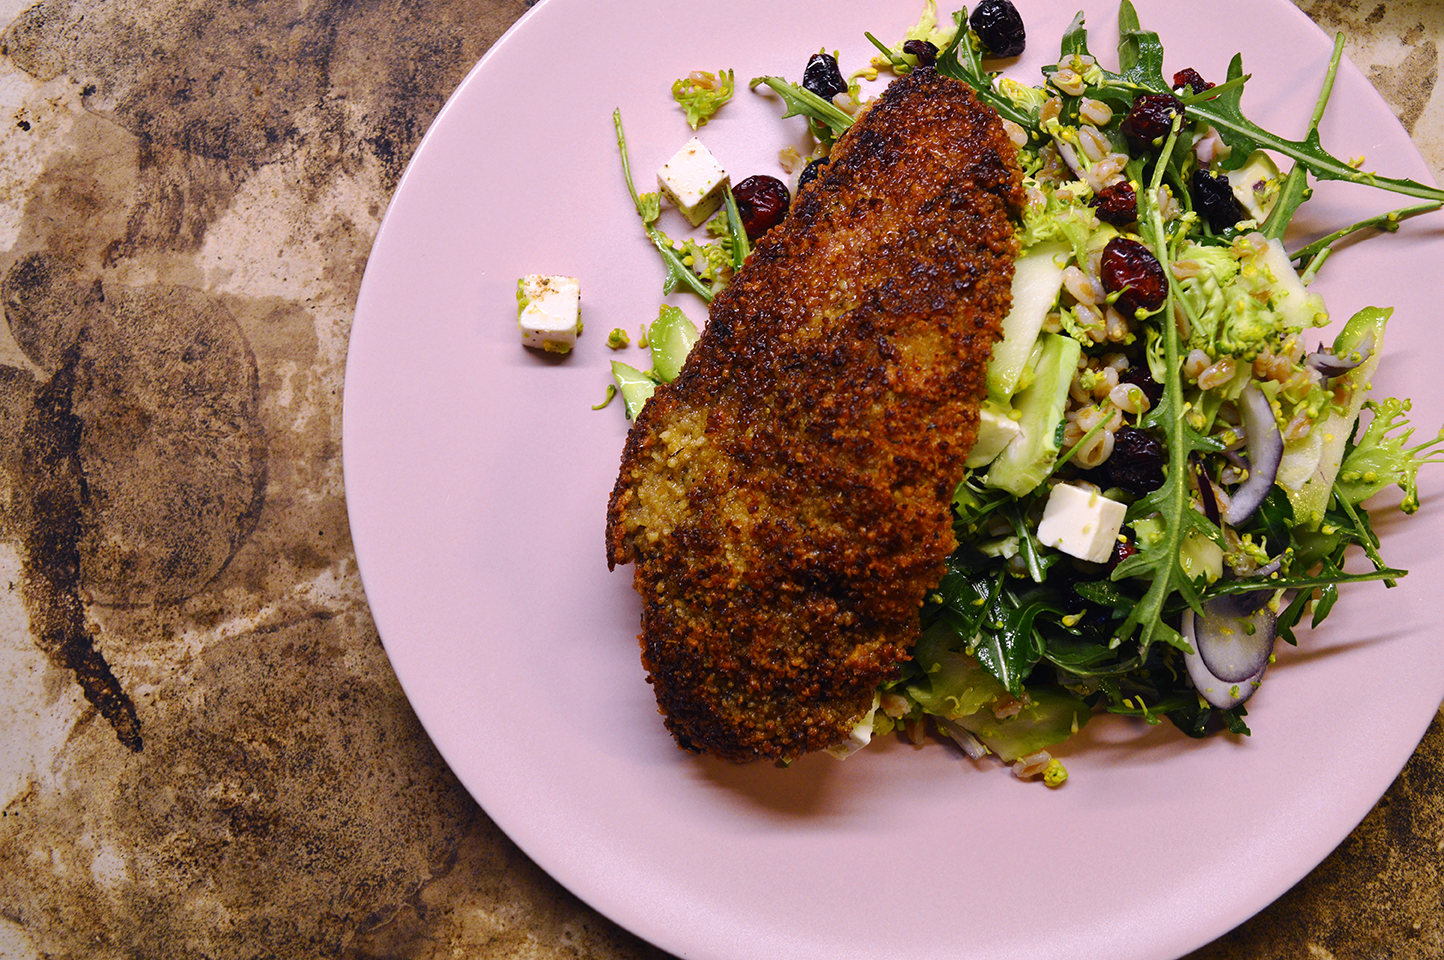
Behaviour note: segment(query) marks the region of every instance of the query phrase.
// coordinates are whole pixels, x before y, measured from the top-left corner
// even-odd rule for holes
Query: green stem
[[[1262,227],[1265,236],[1272,239],[1282,239],[1295,212],[1307,197],[1307,186],[1306,165],[1297,158],[1281,189],[1274,207]],[[1328,69],[1315,106],[1303,143],[1316,138],[1317,130],[1330,97],[1343,51],[1344,36],[1340,33],[1336,35]]]
[[[732,261],[734,270],[740,270],[750,250],[750,245],[731,186],[728,184],[724,186],[724,200],[728,230],[731,241]]]
[[[1382,213],[1365,219],[1320,238],[1290,254],[1290,259],[1299,261],[1312,259],[1326,250],[1339,240],[1359,231],[1371,228],[1377,228],[1390,232],[1396,231],[1399,223],[1414,216],[1440,209],[1444,202],[1438,200],[1404,207]]]
[[[1361,546],[1369,560],[1373,563],[1377,571],[1385,571],[1390,570],[1386,566],[1378,550],[1378,540],[1362,523],[1354,506],[1344,497],[1335,494],[1334,498],[1345,511],[1354,525]],[[1392,576],[1386,576],[1384,580],[1385,586],[1391,588],[1397,585],[1396,579]]]
[[[1139,205],[1144,214],[1139,223],[1169,282],[1159,326],[1164,345],[1166,420],[1162,421],[1168,446],[1169,466],[1160,512],[1166,517],[1165,542],[1157,546],[1165,560],[1160,575],[1152,579],[1144,596],[1131,610],[1111,642],[1115,647],[1137,626],[1140,630],[1139,645],[1146,650],[1161,623],[1161,614],[1165,601],[1175,588],[1184,534],[1183,511],[1187,509],[1187,445],[1185,441],[1185,408],[1183,400],[1179,335],[1174,313],[1175,294],[1166,233],[1157,199],[1166,166],[1164,159],[1170,156],[1178,136],[1181,118],[1176,118],[1173,127],[1161,150],[1145,195],[1139,198]]]
[[[640,196],[635,188],[619,109],[614,109],[614,124],[624,177],[638,214],[642,219],[645,232],[663,259],[668,269],[668,281],[682,283],[709,304],[713,298],[713,292],[685,263],[664,234],[649,220]],[[671,286],[666,285],[663,292],[670,292]]]

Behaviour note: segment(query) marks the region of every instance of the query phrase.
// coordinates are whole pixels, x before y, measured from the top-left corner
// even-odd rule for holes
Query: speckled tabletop
[[[388,665],[370,617],[349,538],[340,466],[341,389],[348,331],[366,258],[391,192],[426,127],[467,69],[528,5],[520,0],[255,0],[244,5],[207,0],[0,0],[0,277],[6,323],[0,327],[0,642],[0,957],[661,958],[662,954],[590,911],[524,857],[460,789],[418,725]],[[1397,782],[1345,843],[1292,891],[1191,960],[1444,957],[1444,719],[1438,719]],[[1307,0],[1300,5],[1326,29],[1348,32],[1348,52],[1378,87],[1444,180],[1444,94],[1437,90],[1444,9],[1436,0]]]

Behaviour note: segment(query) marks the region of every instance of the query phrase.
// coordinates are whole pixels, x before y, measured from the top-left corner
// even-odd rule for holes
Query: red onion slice
[[[1304,360],[1305,365],[1318,372],[1326,378],[1336,377],[1356,368],[1369,358],[1374,348],[1374,338],[1371,332],[1360,343],[1356,349],[1352,351],[1348,357],[1341,357],[1321,349],[1309,354]]]
[[[1284,443],[1267,397],[1256,383],[1250,382],[1245,387],[1239,399],[1239,405],[1247,438],[1246,443],[1250,464],[1247,477],[1233,493],[1222,520],[1231,526],[1242,524],[1256,511],[1274,484],[1283,455]]]
[[[1256,671],[1239,681],[1224,680],[1213,674],[1198,651],[1208,644],[1199,640],[1200,631],[1193,610],[1184,610],[1181,627],[1184,637],[1194,649],[1194,653],[1185,654],[1185,664],[1191,680],[1200,695],[1211,705],[1220,709],[1230,709],[1248,700],[1257,688],[1268,665],[1268,655],[1263,656],[1263,661]],[[1271,653],[1272,645],[1270,641],[1269,648]]]
[[[1253,593],[1218,596],[1203,603],[1203,617],[1194,619],[1195,648],[1211,675],[1227,683],[1237,683],[1255,676],[1266,666],[1277,635],[1276,615],[1267,603],[1273,591],[1261,591]]]

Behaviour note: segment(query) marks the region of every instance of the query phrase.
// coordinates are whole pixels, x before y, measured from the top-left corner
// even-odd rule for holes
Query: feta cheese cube
[[[524,345],[555,353],[568,353],[581,333],[579,280],[571,277],[529,274],[517,281],[518,322]]]
[[[1127,511],[1126,505],[1104,496],[1095,489],[1078,484],[1060,483],[1051,490],[1038,531],[1040,543],[1081,559],[1097,563],[1106,562],[1111,555]]]
[[[966,466],[971,469],[983,466],[992,462],[1022,431],[1018,422],[1008,415],[1009,411],[984,406],[980,412],[980,420],[975,441],[966,460]]]
[[[723,197],[723,187],[729,177],[708,149],[694,136],[658,171],[657,178],[659,189],[683,214],[693,226],[698,226],[720,207]]]

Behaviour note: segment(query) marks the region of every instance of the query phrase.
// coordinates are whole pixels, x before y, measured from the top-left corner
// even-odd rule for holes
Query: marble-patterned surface
[[[452,87],[527,5],[523,0],[253,0],[0,0],[0,420],[0,725],[0,957],[197,958],[302,957],[659,959],[663,955],[587,909],[522,856],[456,784],[418,726],[387,664],[366,606],[348,536],[339,457],[341,388],[348,328],[368,250],[403,166]],[[1336,853],[1281,900],[1191,960],[1444,957],[1444,718],[1440,718],[1387,796]],[[1349,33],[1349,53],[1379,88],[1444,180],[1444,95],[1437,91],[1444,7],[1433,0],[1302,0],[1319,24]]]

